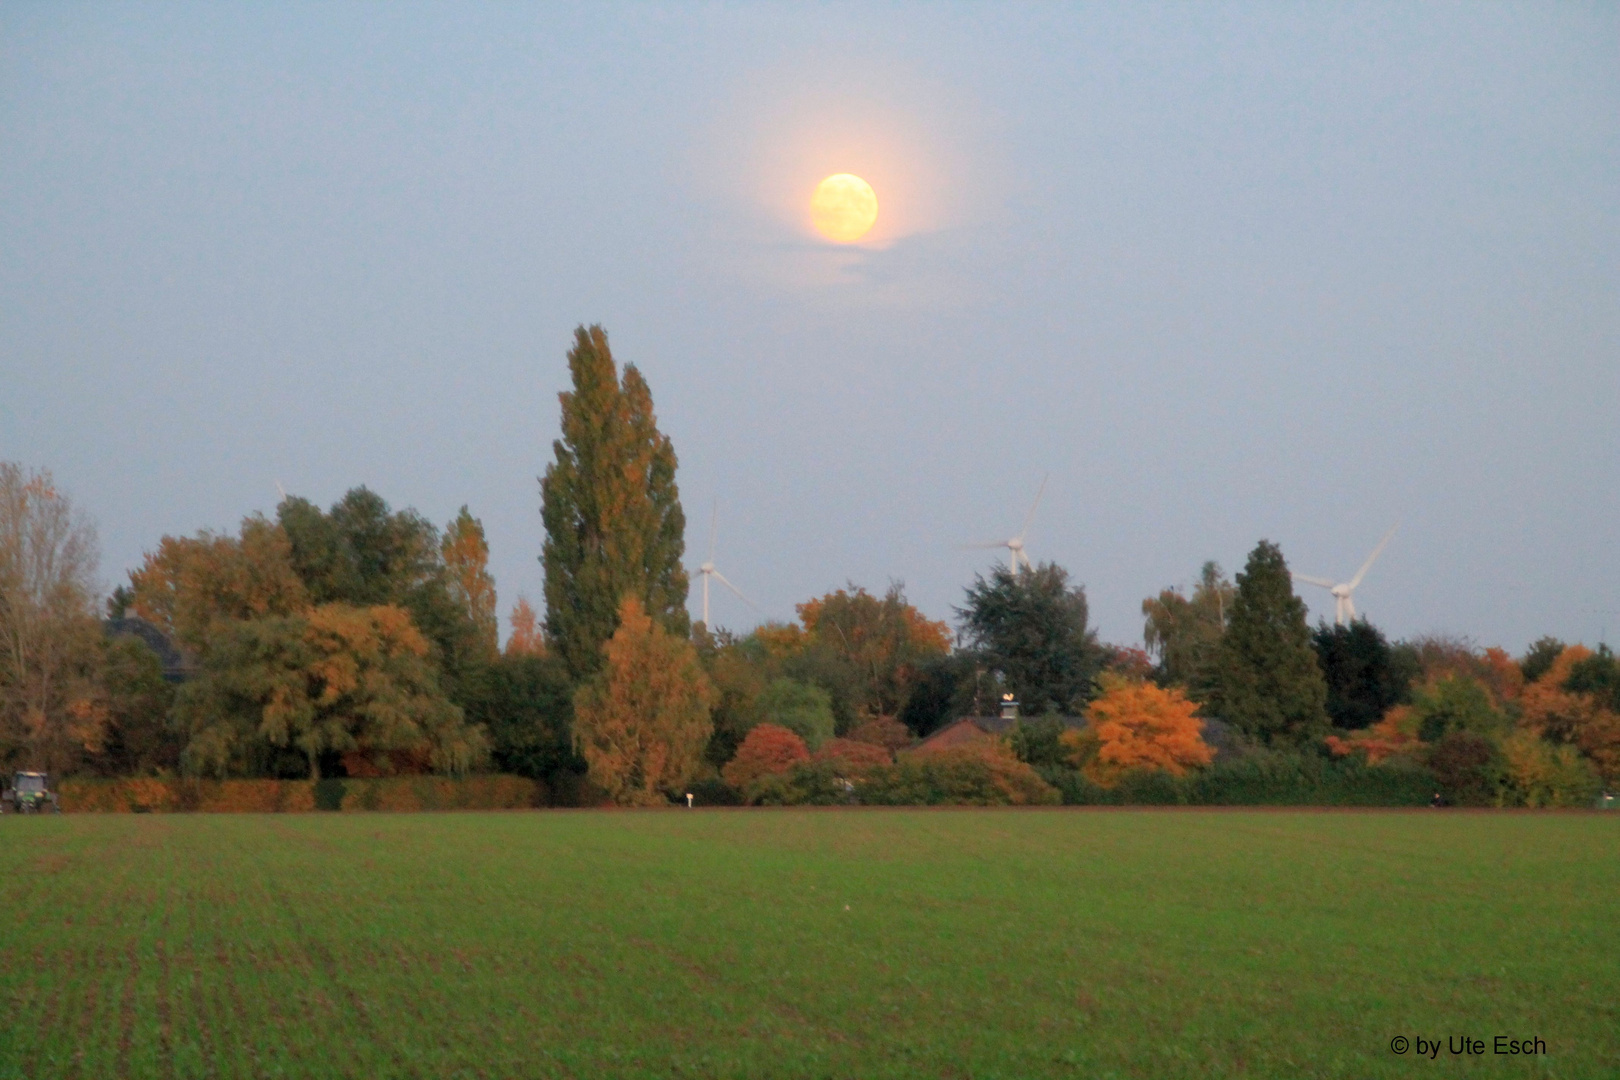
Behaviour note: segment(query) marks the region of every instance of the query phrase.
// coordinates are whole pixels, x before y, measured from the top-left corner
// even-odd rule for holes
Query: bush
[[[831,763],[845,776],[862,776],[875,767],[890,764],[893,760],[892,754],[885,748],[876,744],[835,737],[827,741],[812,757],[813,761]]]
[[[1440,791],[1448,803],[1463,806],[1490,806],[1498,803],[1504,778],[1502,757],[1495,744],[1488,738],[1472,731],[1453,729],[1448,731],[1427,750],[1427,764],[1437,779]]]
[[[1601,779],[1591,763],[1580,756],[1576,748],[1568,745],[1553,746],[1527,732],[1518,732],[1503,742],[1504,778],[1499,803],[1506,806],[1545,807],[1574,807],[1591,805],[1601,790]]]
[[[793,806],[798,805],[838,805],[856,802],[855,786],[842,775],[834,763],[824,761],[799,764],[785,773],[763,775],[748,788],[748,802],[757,805]]]
[[[1062,796],[1029,765],[1021,761],[999,743],[985,743],[908,756],[893,765],[874,767],[856,789],[861,802],[873,805],[1056,805]]]
[[[697,781],[690,785],[688,790],[694,795],[693,806],[736,806],[745,804],[743,794],[719,777],[712,777]]]
[[[785,773],[795,765],[808,760],[809,753],[802,739],[794,732],[775,724],[760,724],[752,729],[739,747],[735,756],[722,771],[725,781],[735,788],[746,791],[760,778],[767,775]]]

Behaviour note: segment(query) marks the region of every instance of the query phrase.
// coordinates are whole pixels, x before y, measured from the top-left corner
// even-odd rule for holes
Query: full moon
[[[810,201],[814,226],[828,239],[838,243],[852,243],[870,231],[875,222],[878,210],[877,199],[872,187],[860,177],[845,172],[824,178],[817,187]]]

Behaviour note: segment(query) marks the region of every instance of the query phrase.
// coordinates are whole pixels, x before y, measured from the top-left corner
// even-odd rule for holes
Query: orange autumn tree
[[[802,636],[779,631],[765,647],[815,649],[846,671],[852,696],[846,704],[860,721],[899,716],[925,663],[951,652],[951,630],[946,623],[933,621],[906,602],[906,589],[894,582],[881,597],[855,585],[799,604],[799,622],[805,624]]]
[[[744,791],[763,776],[787,773],[793,766],[809,760],[810,754],[802,738],[795,732],[775,724],[762,723],[752,729],[739,747],[735,755],[723,770],[724,779],[734,787]]]
[[[1162,688],[1150,682],[1106,674],[1101,677],[1102,692],[1087,708],[1088,727],[1082,732],[1066,732],[1063,739],[1090,779],[1106,786],[1116,782],[1127,770],[1152,769],[1183,776],[1189,769],[1208,765],[1215,753],[1202,739],[1203,722],[1197,715],[1197,706],[1177,688]]]
[[[637,598],[628,595],[619,606],[619,627],[603,647],[605,663],[598,673],[575,693],[574,745],[587,763],[589,779],[615,802],[624,805],[656,805],[665,802],[668,794],[678,792],[697,768],[712,727],[710,715],[711,687],[690,641],[667,632],[653,621]]]
[[[1594,656],[1590,650],[1578,644],[1563,649],[1546,672],[1523,689],[1519,700],[1521,708],[1520,726],[1537,737],[1554,744],[1572,745],[1593,762],[1606,783],[1620,782],[1620,715],[1595,694],[1567,688],[1577,667]]]
[[[536,613],[526,597],[520,595],[509,616],[511,632],[504,650],[507,656],[525,656],[544,657],[547,651],[542,630]]]

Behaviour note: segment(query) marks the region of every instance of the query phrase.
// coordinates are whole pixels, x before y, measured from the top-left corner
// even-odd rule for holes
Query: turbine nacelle
[[[1009,555],[1009,569],[1015,574],[1019,572],[1021,563],[1024,570],[1032,570],[1033,566],[1025,550],[1024,539],[1043,494],[1050,474],[1043,478],[1034,501],[1029,510],[1019,534],[1007,540],[967,545],[967,547],[975,549],[988,549],[1007,548]]]
[[[1354,592],[1399,526],[1398,522],[1385,535],[1350,581],[1337,583],[1327,579],[1297,573],[1291,574],[1295,579],[1327,589],[1335,599],[1335,624],[1344,627],[1354,621],[1357,613],[1353,601]]]
[[[710,625],[710,578],[718,581],[750,606],[758,610],[756,605],[721,573],[715,568],[714,555],[717,533],[717,501],[711,516],[710,558],[700,565],[699,572],[702,583],[702,621],[707,629]]]

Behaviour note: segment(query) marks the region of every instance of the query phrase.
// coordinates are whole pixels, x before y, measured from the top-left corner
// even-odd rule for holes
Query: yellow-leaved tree
[[[489,657],[496,655],[498,635],[495,582],[488,570],[489,549],[482,523],[471,515],[465,504],[456,518],[447,525],[441,543],[441,553],[447,572],[447,587],[452,601],[463,611],[474,630],[478,647]]]
[[[1105,674],[1101,679],[1102,692],[1087,708],[1088,727],[1080,731],[1066,732],[1062,738],[1072,760],[1093,781],[1108,787],[1128,771],[1138,769],[1161,770],[1177,775],[1208,764],[1215,754],[1202,738],[1203,721],[1197,716],[1197,705],[1176,688],[1162,688],[1150,682]]]
[[[620,603],[618,628],[603,647],[605,664],[592,679],[580,687],[575,696],[574,738],[577,750],[587,762],[589,779],[615,802],[624,805],[658,805],[680,789],[697,768],[712,728],[710,716],[711,688],[691,643],[657,626],[636,597],[629,596]]]

